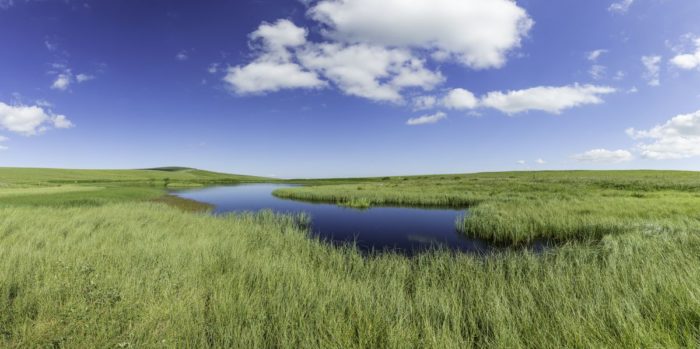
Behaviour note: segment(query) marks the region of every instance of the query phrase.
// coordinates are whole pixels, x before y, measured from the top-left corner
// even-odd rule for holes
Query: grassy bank
[[[457,225],[465,234],[495,241],[516,244],[542,239],[561,241],[580,240],[597,240],[609,234],[633,233],[651,229],[672,233],[678,231],[698,231],[700,219],[700,173],[669,171],[571,171],[567,172],[524,172],[439,176],[395,177],[341,184],[336,184],[332,181],[316,181],[310,186],[280,189],[274,195],[286,198],[340,203],[358,201],[367,202],[371,205],[424,205],[470,207],[470,215]]]
[[[4,178],[0,169],[0,219],[0,347],[131,348],[198,348],[202,347],[279,348],[432,348],[700,347],[700,240],[697,174],[673,172],[624,172],[487,174],[362,180],[354,183],[316,182],[324,186],[291,189],[282,193],[307,193],[320,200],[338,200],[358,206],[383,203],[429,203],[433,200],[470,200],[472,214],[463,224],[481,234],[492,228],[496,237],[514,241],[555,233],[565,240],[595,231],[585,223],[616,226],[615,230],[596,230],[599,241],[593,244],[570,242],[541,254],[525,251],[479,256],[435,252],[411,258],[390,254],[366,257],[351,248],[335,248],[308,238],[300,217],[281,216],[270,213],[218,216],[183,211],[162,197],[163,186],[134,186],[134,182],[75,183],[58,185],[47,175],[37,184]],[[510,229],[518,233],[511,237],[504,233]]]

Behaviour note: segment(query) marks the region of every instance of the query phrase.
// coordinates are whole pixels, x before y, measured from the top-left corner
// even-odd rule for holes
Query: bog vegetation
[[[132,348],[185,347],[378,348],[561,347],[694,347],[700,345],[700,186],[700,174],[680,172],[589,172],[515,173],[317,181],[311,186],[279,191],[280,196],[337,202],[363,207],[381,204],[470,206],[471,214],[459,223],[465,233],[515,244],[541,237],[560,240],[560,247],[538,254],[525,250],[482,256],[436,251],[409,258],[391,253],[365,256],[351,247],[337,248],[308,238],[304,226],[308,217],[268,213],[213,216],[196,208],[163,197],[165,184],[196,185],[264,180],[185,169],[98,172],[91,171],[0,169],[0,347]]]

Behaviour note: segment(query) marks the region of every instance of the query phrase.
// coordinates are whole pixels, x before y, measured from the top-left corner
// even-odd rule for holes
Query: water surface
[[[277,198],[271,194],[276,189],[291,186],[283,184],[248,184],[244,185],[208,187],[200,189],[177,191],[172,194],[185,198],[211,204],[217,214],[233,212],[254,212],[262,210],[271,210],[281,213],[308,213],[311,218],[310,234],[330,243],[355,243],[363,252],[392,250],[409,255],[437,247],[466,252],[486,252],[492,249],[488,242],[477,239],[468,238],[456,230],[456,221],[468,211],[464,209],[438,209],[391,207],[374,207],[362,210],[344,207],[332,204],[314,203]]]

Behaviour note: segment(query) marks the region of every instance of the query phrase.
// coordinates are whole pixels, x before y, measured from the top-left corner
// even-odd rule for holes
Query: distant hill
[[[142,170],[145,170],[160,171],[173,172],[189,170],[195,170],[194,168],[173,166],[171,167],[165,167],[147,168]]]
[[[127,170],[101,170],[34,168],[0,168],[0,186],[5,185],[31,184],[44,183],[49,184],[72,183],[104,183],[117,182],[122,183],[127,182],[140,183],[155,182],[184,183],[197,183],[201,184],[214,183],[257,182],[274,180],[270,178],[233,174],[220,173],[184,167],[160,167],[162,168]]]

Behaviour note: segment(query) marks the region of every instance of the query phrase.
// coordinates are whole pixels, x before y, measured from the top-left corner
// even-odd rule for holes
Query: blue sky
[[[644,168],[700,170],[700,5],[695,0],[520,0],[316,0],[156,1],[0,0],[0,166],[90,168],[139,168],[171,165],[188,166],[227,172],[288,177],[364,176],[539,169],[619,169]]]

